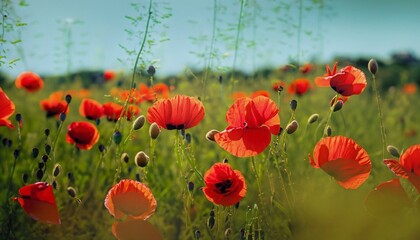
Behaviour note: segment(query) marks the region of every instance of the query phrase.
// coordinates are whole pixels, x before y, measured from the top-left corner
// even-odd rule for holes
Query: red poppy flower
[[[229,206],[234,205],[240,201],[246,194],[246,183],[244,178],[241,172],[237,170],[233,170],[229,164],[225,163],[216,163],[204,174],[204,179],[206,186],[202,188],[203,191],[207,199],[215,204],[225,206]]]
[[[404,189],[401,184],[398,178],[396,178],[389,181],[382,183],[369,193],[364,202],[366,208],[369,212],[375,216],[387,216],[394,215],[400,213],[404,209],[408,207],[412,207],[412,203]]]
[[[16,79],[15,84],[17,88],[25,88],[27,92],[35,92],[39,90],[43,87],[44,84],[42,78],[37,74],[32,72],[26,71],[28,72],[22,72]]]
[[[130,90],[123,90],[119,91],[119,95],[122,101],[126,101],[129,96],[130,96],[130,99],[127,101],[130,103],[141,103],[142,101],[142,97],[140,93],[140,92],[133,88],[130,94]]]
[[[107,120],[112,121],[116,121],[120,118],[123,108],[124,107],[116,103],[110,102],[106,102],[108,103],[103,104],[104,115],[106,116]]]
[[[392,160],[384,160],[384,162],[387,166],[393,173],[399,177],[407,179],[412,183],[420,194],[420,145],[413,145],[406,150],[400,157],[400,161]]]
[[[53,192],[52,186],[45,182],[39,182],[24,186],[19,189],[19,196],[12,199],[18,201],[21,206],[26,213],[32,218],[43,223],[60,224],[61,222],[58,211]]]
[[[15,106],[14,104],[9,98],[0,86],[0,126],[6,126],[11,129],[12,128],[14,127],[10,120],[8,118],[13,114],[15,110]]]
[[[74,122],[69,125],[68,126],[68,131],[66,137],[66,141],[71,144],[75,143],[78,148],[88,150],[92,148],[94,144],[98,142],[100,136],[98,131],[96,127],[92,123],[86,122],[80,121],[82,122]]]
[[[134,118],[140,114],[141,109],[136,105],[128,105],[126,112],[124,113],[124,117],[125,115],[128,121],[129,121],[133,118]]]
[[[232,93],[231,97],[233,100],[237,100],[237,99],[246,97],[248,95],[244,92],[239,92],[241,91]]]
[[[279,80],[276,81],[271,85],[273,90],[277,92],[281,89],[279,88],[285,88],[285,83],[283,81]]]
[[[169,88],[166,84],[162,83],[158,83],[153,86],[153,91],[156,95],[158,99],[160,99],[165,98],[163,99],[169,98]]]
[[[81,116],[85,117],[90,120],[95,120],[101,118],[104,114],[104,110],[102,104],[92,99],[84,98],[86,99],[83,99],[80,105],[79,112],[81,115]]]
[[[292,94],[295,94],[300,96],[306,93],[310,88],[310,82],[308,79],[304,78],[300,78],[295,80],[289,85],[288,92]]]
[[[116,75],[114,71],[112,70],[105,70],[103,74],[103,76],[106,82],[110,81],[114,79]]]
[[[341,186],[347,189],[356,189],[366,181],[370,174],[372,168],[370,159],[366,151],[353,140],[344,136],[335,136],[321,139],[314,148],[313,157],[309,156],[310,164],[315,168],[320,168],[328,174],[336,179]]]
[[[157,228],[147,221],[140,219],[132,219],[121,222],[115,222],[112,227],[112,232],[117,239],[122,240],[138,240],[140,235],[142,240],[162,240],[163,238]]]
[[[118,219],[122,219],[127,215],[131,219],[138,219],[145,220],[151,216],[155,212],[157,205],[157,203],[151,191],[145,184],[138,182],[134,180],[124,179],[117,184],[112,187],[108,192],[104,202],[105,207],[106,207],[111,215]]]
[[[149,102],[153,102],[155,100],[154,91],[153,89],[148,87],[146,84],[142,83],[139,86],[139,96],[140,102],[148,101]]]
[[[56,93],[52,93],[48,99],[41,100],[40,105],[41,103],[41,107],[46,113],[47,117],[56,116],[57,116],[61,113],[65,112],[68,113],[69,109],[68,110],[68,105],[66,101],[62,99],[63,97],[64,96],[62,92],[54,92]]]
[[[314,69],[315,67],[314,65],[307,63],[303,65],[299,68],[299,71],[304,74],[308,73]]]
[[[182,95],[178,95],[174,97],[169,99],[164,99],[156,101],[153,106],[148,109],[147,118],[150,123],[156,122],[160,127],[170,130],[177,129],[186,129],[191,128],[199,124],[204,117],[205,113],[203,104],[198,100],[192,97]]]
[[[344,96],[358,95],[358,94],[362,93],[365,88],[367,84],[365,74],[360,70],[352,66],[347,66],[343,68],[337,73],[330,76],[330,84],[331,88],[335,90],[338,93]]]
[[[253,92],[250,97],[253,98],[257,97],[258,96],[264,96],[270,98],[270,93],[268,91],[264,90],[258,90],[254,92]]]
[[[218,145],[234,156],[241,157],[255,156],[264,151],[271,141],[271,134],[278,135],[280,128],[280,118],[278,114],[279,110],[276,105],[271,99],[261,96],[254,98],[243,98],[236,100],[234,104],[229,108],[226,114],[226,120],[229,126],[225,130],[215,134],[214,137]]]
[[[408,83],[404,85],[403,86],[403,92],[406,94],[415,94],[417,90],[417,87],[415,83]]]

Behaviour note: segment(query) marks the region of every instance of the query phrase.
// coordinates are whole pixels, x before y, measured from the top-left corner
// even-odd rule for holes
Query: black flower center
[[[232,183],[230,179],[227,180],[222,182],[220,182],[216,183],[215,186],[220,192],[220,193],[224,194],[228,192],[230,187],[232,186]]]
[[[184,129],[184,124],[177,125],[167,124],[166,123],[166,128],[169,130],[179,129],[178,130]]]

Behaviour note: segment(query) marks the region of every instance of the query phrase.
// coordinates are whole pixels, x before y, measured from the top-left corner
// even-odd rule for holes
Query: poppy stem
[[[378,115],[380,123],[380,127],[382,143],[382,159],[385,159],[386,143],[386,134],[384,125],[383,120],[383,116],[382,112],[381,107],[380,95],[378,91],[377,86],[375,74],[372,74],[373,84],[373,89],[376,97],[376,101],[378,109]]]
[[[325,127],[324,128],[323,137],[326,137],[327,135],[327,128],[329,127],[329,123],[331,119],[333,111],[334,111],[335,104],[336,104],[338,100],[339,94],[336,94],[334,98],[334,100],[332,106],[330,106],[330,109],[328,117],[326,121]]]

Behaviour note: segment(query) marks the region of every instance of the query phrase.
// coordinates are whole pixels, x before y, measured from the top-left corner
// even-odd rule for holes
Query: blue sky
[[[387,58],[393,51],[410,51],[420,54],[419,1],[372,0],[368,1],[325,0],[322,9],[312,1],[303,0],[300,39],[298,41],[299,5],[297,0],[247,0],[243,11],[242,30],[239,34],[236,68],[250,72],[261,66],[278,66],[298,57],[301,63],[315,59],[325,62],[333,61],[333,57],[339,55]],[[133,65],[133,56],[126,53],[119,45],[131,50],[138,50],[141,41],[137,38],[129,36],[126,30],[136,33],[144,31],[147,0],[137,1],[141,6],[138,12],[131,4],[133,0],[27,0],[29,6],[16,8],[16,14],[29,25],[20,28],[24,57],[25,61],[19,61],[13,68],[5,67],[1,69],[13,76],[24,70],[30,70],[43,74],[59,74],[65,72],[67,63],[71,63],[70,70],[91,69],[112,69],[128,72]],[[172,16],[152,26],[149,39],[154,41],[154,45],[147,46],[142,58],[146,65],[155,64],[162,75],[182,72],[187,66],[197,70],[208,64],[206,58],[209,54],[213,26],[214,0],[154,0],[155,6],[153,13],[159,20],[167,13]],[[240,0],[225,1],[217,0],[216,25],[217,29],[211,66],[221,71],[233,67],[236,32],[240,7]],[[65,44],[68,39],[59,29],[69,25],[72,32],[71,38],[70,58],[67,57]],[[140,16],[144,17],[136,27],[125,16]],[[8,54],[10,58],[20,57],[13,46]],[[12,32],[7,35],[11,38],[16,37],[16,32]]]

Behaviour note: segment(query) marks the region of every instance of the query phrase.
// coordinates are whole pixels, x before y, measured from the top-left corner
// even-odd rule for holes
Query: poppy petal
[[[420,145],[413,145],[404,151],[400,158],[400,163],[408,172],[412,172],[416,175],[420,176]]]
[[[385,165],[393,172],[396,176],[408,179],[410,174],[402,167],[398,161],[394,160],[384,160]]]
[[[0,87],[0,126],[6,126],[10,128],[13,128],[13,126],[8,118],[13,114],[15,110],[15,106],[14,104],[9,98],[4,91]]]
[[[140,239],[145,240],[159,240],[163,239],[158,229],[147,221],[140,219],[135,219],[131,220],[127,220],[122,222],[115,222],[112,227],[112,232],[115,237],[120,240],[136,240]]]

